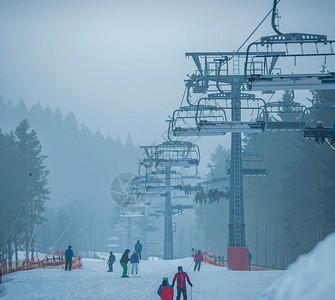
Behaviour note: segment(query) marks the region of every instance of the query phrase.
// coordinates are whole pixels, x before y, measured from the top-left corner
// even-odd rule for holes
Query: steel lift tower
[[[261,133],[265,131],[302,131],[305,138],[313,138],[322,145],[326,140],[331,146],[335,139],[335,128],[325,128],[319,124],[317,128],[307,127],[303,120],[296,122],[282,122],[269,118],[269,106],[253,95],[241,92],[247,90],[273,94],[277,90],[335,89],[335,71],[327,69],[327,65],[333,67],[331,59],[335,56],[334,49],[335,41],[329,40],[323,35],[300,33],[292,33],[284,34],[280,32],[275,24],[278,0],[274,0],[272,12],[272,27],[278,35],[262,37],[260,41],[249,44],[246,52],[194,52],[186,53],[186,57],[191,57],[196,65],[196,72],[186,80],[188,106],[181,107],[173,113],[171,124],[171,131],[174,136],[221,136],[231,132],[230,200],[229,219],[228,268],[238,270],[247,270],[249,265],[248,252],[246,246],[244,212],[241,133]],[[190,92],[191,88],[193,93],[204,94],[197,102],[192,104]],[[256,112],[255,117],[245,120],[245,113],[248,109]],[[320,66],[313,59],[322,58],[322,70],[310,70]],[[302,68],[297,68],[297,60],[303,61]],[[240,72],[241,65],[245,67]],[[256,103],[250,106],[250,102]]]
[[[158,171],[151,172],[160,180],[157,183],[147,187],[147,191],[154,190],[163,192],[166,196],[165,200],[164,223],[164,260],[170,260],[174,258],[173,247],[172,209],[171,196],[171,191],[181,190],[183,183],[181,174],[171,169],[172,167],[187,168],[198,166],[200,159],[200,152],[198,146],[186,141],[173,141],[169,140],[156,146],[143,146],[140,148],[144,149],[146,155],[143,161],[144,164],[154,166]],[[163,178],[159,178],[158,175],[165,176],[165,184],[163,184]]]

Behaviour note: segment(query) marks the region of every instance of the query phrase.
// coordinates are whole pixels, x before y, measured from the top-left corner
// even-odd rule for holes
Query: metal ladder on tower
[[[242,223],[241,214],[241,172],[242,168],[241,163],[241,133],[233,133],[233,141],[234,161],[232,162],[234,165],[234,246],[241,246],[242,242],[241,241],[242,232],[241,231],[241,221]],[[240,59],[238,54],[233,56],[233,84],[239,84],[238,79],[240,72]],[[241,119],[241,113],[240,109],[234,112],[234,118],[236,121]],[[240,103],[233,103],[234,106],[240,108]]]

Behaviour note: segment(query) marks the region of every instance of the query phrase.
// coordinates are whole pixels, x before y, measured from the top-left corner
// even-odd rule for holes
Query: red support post
[[[247,247],[233,247],[229,246],[228,249],[228,268],[234,270],[248,271],[249,269],[249,252]]]

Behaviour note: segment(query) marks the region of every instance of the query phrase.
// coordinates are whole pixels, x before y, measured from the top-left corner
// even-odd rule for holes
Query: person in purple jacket
[[[194,258],[195,265],[194,266],[194,271],[196,271],[197,267],[199,272],[200,270],[201,262],[203,261],[203,257],[201,253],[201,250],[198,250],[198,251]]]

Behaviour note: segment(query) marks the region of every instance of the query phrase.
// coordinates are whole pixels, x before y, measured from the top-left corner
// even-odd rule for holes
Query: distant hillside
[[[51,193],[50,198],[46,205],[50,207],[55,207],[61,204],[77,201],[111,208],[113,204],[109,194],[109,187],[113,178],[120,173],[127,171],[133,171],[136,167],[136,157],[138,149],[133,143],[129,135],[126,144],[121,143],[119,138],[115,140],[110,137],[104,138],[99,131],[94,134],[84,125],[79,126],[72,111],[64,117],[59,108],[53,110],[49,107],[43,108],[39,103],[28,109],[22,99],[16,107],[0,98],[0,128],[5,132],[14,130],[18,123],[24,119],[28,119],[32,128],[36,130],[38,137],[41,142],[43,153],[48,156],[46,163],[47,167],[51,172],[48,178]]]

